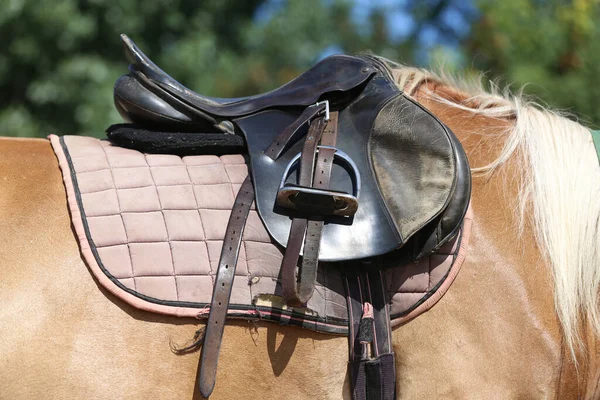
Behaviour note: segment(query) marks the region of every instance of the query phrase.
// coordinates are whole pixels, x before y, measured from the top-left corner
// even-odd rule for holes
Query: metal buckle
[[[314,106],[318,106],[324,104],[325,104],[325,116],[324,121],[329,121],[330,119],[330,114],[329,101],[327,100],[323,100],[325,101],[318,102],[314,104]]]

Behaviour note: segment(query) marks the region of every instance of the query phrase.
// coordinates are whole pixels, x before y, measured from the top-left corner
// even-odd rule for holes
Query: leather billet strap
[[[282,263],[282,284],[284,301],[293,306],[302,306],[309,300],[314,291],[317,276],[319,251],[324,222],[323,217],[318,215],[305,218],[293,218],[287,246]],[[320,118],[312,122],[305,142],[300,161],[299,186],[312,187],[319,189],[328,189],[329,186],[335,151],[334,147],[336,142],[338,112],[331,112],[328,121]],[[296,280],[296,269],[302,244],[304,244],[304,251],[302,263]],[[329,146],[332,148],[322,148],[317,151],[319,142],[324,146]]]
[[[240,188],[232,210],[226,231],[213,291],[209,316],[206,327],[200,362],[200,371],[198,379],[198,386],[201,394],[205,397],[209,397],[215,385],[218,360],[231,292],[244,229],[254,196],[254,189],[249,175]],[[315,161],[319,169],[317,173],[321,175],[319,187],[328,188],[331,168],[333,161],[334,149],[323,149],[317,153],[317,148],[320,142],[331,145],[335,144],[335,135],[337,131],[337,113],[332,113],[329,122],[318,115],[327,109],[325,105],[317,104],[306,111],[293,123],[281,133],[265,152],[274,159],[278,158],[302,126],[312,119],[304,146],[300,166],[300,185],[312,186],[315,169]],[[307,229],[308,220],[303,218],[295,218],[292,222],[289,241],[282,266],[282,280],[284,284],[284,292],[291,287],[292,297],[297,298],[296,287],[295,270]],[[301,290],[306,302],[314,290],[322,223],[311,227],[317,238],[316,245],[311,246],[314,256],[309,253],[310,262],[306,268],[302,268],[302,277],[306,274],[307,287]],[[324,133],[328,139],[321,140]]]
[[[251,206],[254,199],[254,189],[249,175],[243,183],[236,198],[226,230],[211,301],[209,317],[206,326],[200,362],[200,371],[198,381],[198,386],[202,396],[209,397],[215,385],[218,360],[229,302],[244,229]]]

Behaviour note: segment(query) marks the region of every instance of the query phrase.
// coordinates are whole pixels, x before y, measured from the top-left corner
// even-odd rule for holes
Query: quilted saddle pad
[[[50,139],[62,172],[72,219],[84,259],[99,283],[116,296],[135,307],[153,312],[184,317],[207,318],[223,237],[237,191],[248,173],[247,160],[241,155],[179,157],[174,155],[146,154],[114,146],[110,142],[88,137],[51,135]],[[304,308],[287,307],[282,300],[279,276],[283,251],[270,238],[257,212],[252,209],[246,226],[228,313],[229,317],[269,320],[326,332],[346,335],[348,330],[348,313],[344,289],[344,276],[335,264],[320,265],[316,292]],[[464,259],[468,243],[472,215],[469,209],[459,234],[435,253],[417,263],[391,264],[382,273],[393,326],[406,322],[432,307],[444,294],[456,276]]]

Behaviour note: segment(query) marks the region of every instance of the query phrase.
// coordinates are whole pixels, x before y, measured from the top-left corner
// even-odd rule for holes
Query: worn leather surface
[[[410,243],[416,252],[416,259],[424,256],[453,236],[466,211],[464,205],[469,202],[471,176],[468,162],[462,146],[453,133],[426,109],[412,99],[400,94],[383,108],[375,121],[369,144],[372,166],[384,200],[399,233],[405,238],[409,238],[418,232],[418,236]],[[433,209],[439,209],[444,211],[440,217],[435,216],[427,226],[423,226],[420,218]],[[444,171],[456,170],[456,175],[444,174]],[[449,191],[452,195],[447,197]]]
[[[436,216],[431,214],[431,210],[443,210],[449,200],[449,193],[453,192],[456,179],[456,163],[453,146],[446,128],[425,110],[410,99],[398,94],[382,108],[374,123],[368,144],[370,151],[370,158],[376,179],[387,209],[403,242],[423,226],[423,222]]]
[[[363,59],[339,55],[330,57],[318,63],[306,72],[287,84],[267,93],[241,98],[226,99],[203,96],[188,89],[166,74],[147,57],[137,47],[126,35],[122,35],[125,53],[130,63],[130,75],[126,75],[116,82],[114,92],[116,105],[121,114],[138,123],[160,122],[160,116],[164,116],[174,123],[188,123],[200,119],[216,121],[221,117],[229,118],[255,113],[266,108],[307,106],[318,101],[323,94],[333,92],[344,92],[359,86],[375,73],[375,69]],[[156,93],[161,93],[157,98]]]

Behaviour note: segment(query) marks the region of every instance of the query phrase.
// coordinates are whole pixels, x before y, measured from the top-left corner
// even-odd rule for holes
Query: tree
[[[477,68],[488,72],[491,77],[502,77],[503,81],[517,87],[525,85],[525,93],[534,95],[550,106],[568,111],[580,117],[583,123],[600,124],[600,86],[597,82],[600,75],[600,26],[596,23],[600,18],[600,8],[598,0],[581,0],[566,2],[521,0],[506,0],[501,2],[489,1],[479,1],[481,17],[473,26],[473,31],[465,45],[466,52]]]
[[[199,75],[210,67],[219,72],[220,64],[235,53],[238,42],[231,39],[242,35],[263,1],[259,0],[229,1],[207,0],[200,7],[195,0],[120,1],[84,0],[37,0],[0,2],[0,35],[4,41],[0,61],[0,123],[3,135],[24,136],[44,136],[50,133],[72,134],[81,133],[103,136],[104,127],[121,120],[112,104],[112,87],[116,79],[127,71],[118,35],[125,31],[149,53],[183,76]],[[211,72],[206,81],[216,76],[217,72]]]
[[[112,103],[112,87],[116,79],[126,72],[126,61],[122,53],[118,35],[125,32],[159,65],[179,81],[200,93],[223,97],[244,96],[272,89],[294,78],[319,59],[333,52],[356,53],[367,50],[393,59],[411,63],[423,53],[418,39],[422,31],[436,27],[444,30],[440,37],[451,38],[453,28],[444,25],[444,12],[450,8],[459,9],[464,2],[445,0],[411,1],[404,3],[369,3],[346,0],[205,0],[201,2],[194,0],[124,0],[117,2],[101,0],[0,1],[0,36],[5,41],[0,56],[0,134],[15,136],[45,136],[50,133],[104,136],[104,130],[109,124],[122,122]],[[404,29],[404,35],[395,35],[399,27]],[[434,6],[436,12],[427,12],[429,5]]]

